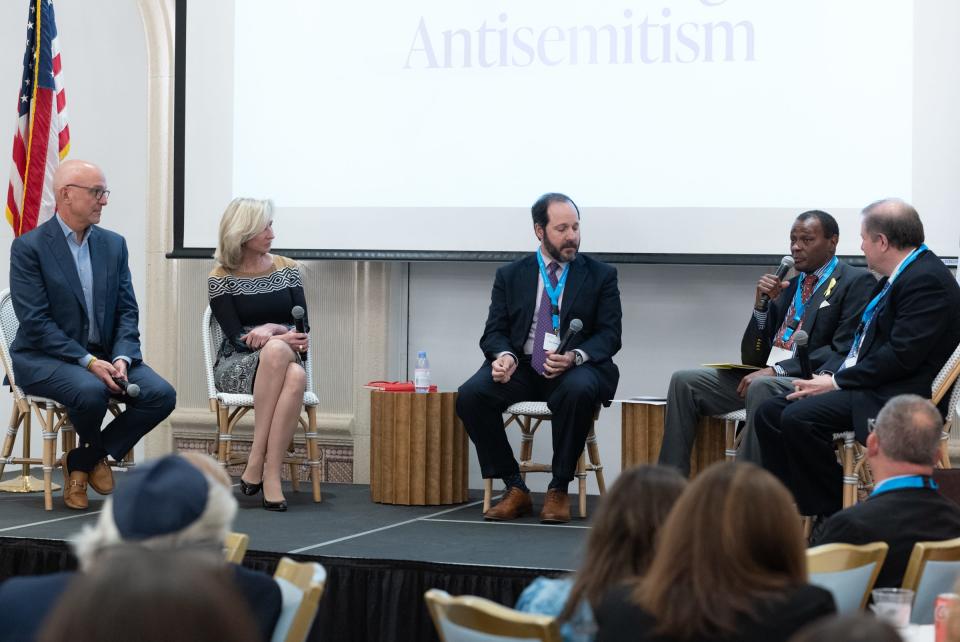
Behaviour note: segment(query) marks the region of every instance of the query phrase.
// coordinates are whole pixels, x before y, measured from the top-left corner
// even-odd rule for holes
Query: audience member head
[[[756,465],[745,463],[719,463],[697,476],[677,502],[660,532],[655,556],[649,570],[633,592],[634,601],[657,619],[657,632],[668,637],[686,638],[701,636],[708,637],[734,633],[738,614],[753,614],[756,601],[780,595],[787,588],[803,584],[806,580],[806,559],[800,523],[791,494],[773,475]]]
[[[83,571],[90,570],[104,552],[118,545],[129,544],[151,549],[185,549],[208,552],[215,559],[222,561],[222,547],[237,510],[237,502],[233,496],[229,478],[213,458],[195,453],[186,453],[179,455],[171,455],[142,465],[129,474],[105,502],[96,525],[85,527],[74,540],[73,546]]]
[[[885,276],[889,276],[906,254],[924,242],[924,228],[917,211],[909,204],[899,199],[891,198],[874,202],[863,209],[861,225],[861,248],[871,269]]]
[[[100,222],[102,208],[108,203],[109,192],[103,171],[93,163],[80,160],[69,160],[62,163],[55,172],[53,182],[57,212],[68,227],[78,232]]]
[[[47,619],[38,637],[41,642],[107,642],[133,640],[144,642],[180,642],[185,640],[218,642],[222,640],[254,642],[260,634],[246,607],[246,602],[236,588],[233,576],[227,567],[193,551],[150,550],[137,546],[119,546],[107,552],[93,570],[75,575]]]
[[[261,200],[249,198],[234,198],[223,213],[220,223],[218,245],[215,255],[215,260],[226,269],[235,269],[239,268],[243,254],[243,245],[263,232],[273,221],[273,203],[269,200]]]
[[[802,213],[797,217],[790,231],[790,244],[791,254],[795,262],[794,266],[797,271],[809,273],[815,271],[825,264],[834,256],[839,237],[839,228],[835,219],[828,213],[818,210],[811,210]]]
[[[605,593],[613,584],[642,576],[647,570],[653,558],[655,539],[668,514],[686,486],[686,479],[674,468],[644,465],[625,470],[604,496],[596,513],[587,541],[585,558],[577,574],[561,619],[569,619],[584,598],[596,609]]]
[[[896,629],[888,623],[868,613],[858,612],[852,614],[822,618],[806,626],[790,638],[789,642],[903,642]]]
[[[540,197],[531,208],[535,233],[543,248],[556,262],[569,262],[575,260],[580,242],[580,231],[579,227],[580,213],[575,203],[566,195],[559,193],[547,193]]]
[[[871,461],[872,472],[877,479],[906,474],[932,474],[932,469],[938,459],[943,425],[943,418],[932,402],[917,395],[903,394],[892,398],[883,406],[873,424],[873,429],[867,439],[867,453]]]

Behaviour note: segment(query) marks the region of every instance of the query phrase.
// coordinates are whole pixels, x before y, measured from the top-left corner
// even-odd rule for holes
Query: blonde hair
[[[227,269],[237,269],[240,265],[243,244],[264,230],[273,218],[273,201],[239,197],[233,199],[227,207],[222,216],[219,228],[218,246],[214,258],[222,266]]]

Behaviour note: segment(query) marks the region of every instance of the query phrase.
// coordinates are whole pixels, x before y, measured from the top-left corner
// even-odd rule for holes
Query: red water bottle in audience
[[[939,594],[935,602],[934,617],[934,622],[935,642],[947,642],[948,637],[947,630],[949,615],[952,609],[956,608],[960,595],[953,593],[943,593]]]

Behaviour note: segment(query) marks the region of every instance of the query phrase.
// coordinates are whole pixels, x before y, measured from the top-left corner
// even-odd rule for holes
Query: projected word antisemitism
[[[671,23],[671,9],[663,8],[660,14],[664,20],[653,19],[648,15],[638,22],[630,9],[623,11],[627,24],[580,25],[568,26],[549,25],[536,28],[529,26],[511,26],[506,12],[498,16],[499,25],[489,26],[486,19],[475,29],[462,28],[432,31],[421,15],[403,69],[433,69],[547,66],[656,64],[671,63],[754,62],[754,23],[745,20],[735,23],[724,21]]]

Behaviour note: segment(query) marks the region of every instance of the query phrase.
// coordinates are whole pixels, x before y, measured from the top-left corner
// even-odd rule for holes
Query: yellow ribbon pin
[[[827,289],[824,294],[824,299],[825,299],[830,296],[831,293],[833,289],[837,282],[836,278],[832,277],[830,281]]]

